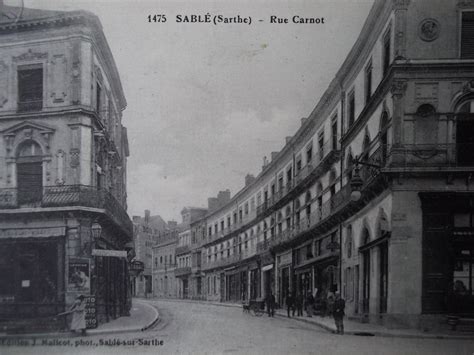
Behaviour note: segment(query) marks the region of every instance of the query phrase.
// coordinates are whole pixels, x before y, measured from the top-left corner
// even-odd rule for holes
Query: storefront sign
[[[288,252],[283,254],[279,256],[278,255],[279,265],[284,265],[291,264],[292,262],[292,253],[290,252]]]
[[[86,328],[88,329],[92,329],[97,328],[98,324],[97,325],[96,313],[97,315],[96,308],[96,300],[95,296],[86,296],[84,300],[85,302],[85,312]]]
[[[22,229],[18,228],[6,229],[0,229],[0,239],[5,238],[37,238],[50,237],[65,236],[65,227],[54,227],[52,228],[48,228]]]
[[[112,257],[127,258],[127,252],[123,250],[115,250],[97,249],[93,249],[91,254],[95,256]]]
[[[89,259],[72,259],[69,261],[68,274],[68,290],[84,293],[90,292],[90,274]]]

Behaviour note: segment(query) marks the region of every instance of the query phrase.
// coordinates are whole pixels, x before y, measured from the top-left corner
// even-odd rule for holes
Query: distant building
[[[152,247],[158,239],[161,233],[166,230],[166,222],[159,216],[151,216],[149,210],[145,210],[145,217],[133,216],[134,234],[134,245],[136,254],[132,262],[133,265],[141,264],[144,270],[133,275],[131,288],[133,296],[142,297],[147,297],[152,294]]]
[[[3,329],[13,323],[24,321],[25,326],[37,327],[39,322],[49,327],[55,327],[53,316],[69,308],[78,295],[94,296],[98,323],[128,314],[131,305],[128,284],[128,269],[127,252],[131,247],[133,227],[126,211],[126,189],[128,146],[126,129],[122,124],[122,113],[126,105],[119,74],[98,17],[87,11],[47,11],[24,8],[18,21],[12,22],[11,13],[19,13],[18,8],[6,7],[0,0],[0,275],[0,317]],[[89,326],[94,326],[92,319]]]
[[[173,221],[169,221],[165,230],[160,233],[156,243],[152,247],[152,255],[153,259],[152,270],[152,276],[153,280],[152,287],[153,296],[160,298],[176,298],[177,294],[176,289],[175,269],[176,265],[176,248],[178,244],[178,235],[179,231],[177,222]]]
[[[178,235],[178,244],[176,248],[176,264],[175,275],[177,279],[177,297],[185,299],[190,298],[191,295],[189,291],[192,271],[191,268],[191,223],[203,217],[207,213],[207,209],[194,207],[184,207],[181,213],[182,217],[182,222],[180,226],[180,231]]]

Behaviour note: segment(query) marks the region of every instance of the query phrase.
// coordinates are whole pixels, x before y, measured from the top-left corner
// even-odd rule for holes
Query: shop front
[[[0,229],[0,274],[2,275],[0,285],[0,318],[4,327],[11,322],[19,322],[26,320],[33,325],[35,320],[53,322],[52,316],[65,310],[64,287],[64,253],[65,227],[42,228],[20,228]],[[65,324],[54,324],[60,328]]]
[[[420,193],[423,211],[423,275],[422,310],[423,314],[448,313],[473,316],[474,312],[474,193],[440,193],[434,194]]]

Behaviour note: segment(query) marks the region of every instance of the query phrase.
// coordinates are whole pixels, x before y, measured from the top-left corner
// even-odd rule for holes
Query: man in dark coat
[[[275,297],[271,291],[267,296],[265,301],[266,301],[267,312],[269,317],[274,317],[275,309],[275,304],[276,302]]]
[[[337,330],[337,334],[344,334],[344,329],[343,320],[345,313],[344,314],[345,304],[345,300],[341,298],[339,291],[338,290],[335,294],[335,298],[333,310],[333,315],[335,322]]]
[[[295,307],[297,311],[297,316],[303,316],[303,301],[304,303],[303,297],[301,293],[298,293],[295,298]],[[293,316],[295,315],[295,311],[293,308]]]
[[[290,317],[290,310],[291,312],[294,306],[294,300],[293,295],[289,292],[286,299],[287,311],[287,316]]]

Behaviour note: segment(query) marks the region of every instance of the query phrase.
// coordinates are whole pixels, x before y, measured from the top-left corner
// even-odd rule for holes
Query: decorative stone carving
[[[37,52],[33,52],[30,48],[27,52],[18,56],[13,56],[13,61],[17,62],[22,61],[35,61],[47,59],[48,55],[48,53],[47,52],[43,53]]]
[[[391,92],[393,96],[403,96],[405,92],[407,87],[407,83],[404,81],[394,81],[392,84],[391,88]]]
[[[72,148],[70,151],[70,166],[73,168],[77,168],[80,164],[80,150],[77,148]]]
[[[430,18],[427,18],[422,21],[419,26],[419,34],[420,38],[424,41],[429,42],[436,40],[439,36],[440,32],[440,25],[438,21],[434,19]]]
[[[463,93],[465,93],[465,94],[474,92],[474,80],[472,80],[468,82],[463,86]]]
[[[13,157],[14,152],[16,147],[24,141],[28,139],[34,139],[44,147],[44,154],[49,156],[50,142],[51,138],[55,131],[55,129],[45,125],[26,121],[20,123],[12,126],[1,132],[6,143],[7,157]]]
[[[59,149],[56,155],[57,177],[56,182],[55,180],[56,185],[62,185],[65,183],[64,178],[64,168],[65,164],[64,163],[65,159],[65,155],[64,151],[60,150]]]

